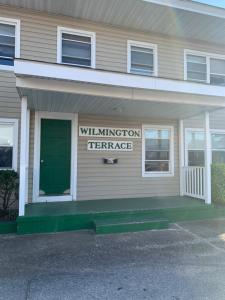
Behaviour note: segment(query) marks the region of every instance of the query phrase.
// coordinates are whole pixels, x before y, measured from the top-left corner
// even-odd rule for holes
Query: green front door
[[[70,194],[70,187],[71,165],[71,120],[41,119],[41,130],[40,153],[40,179],[39,192],[40,196],[59,196],[66,195]]]

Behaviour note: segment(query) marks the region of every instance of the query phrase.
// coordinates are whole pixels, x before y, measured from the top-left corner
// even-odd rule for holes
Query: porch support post
[[[211,144],[210,125],[209,112],[206,112],[205,115],[205,179],[204,183],[205,199],[205,203],[210,204],[211,204]]]
[[[20,182],[19,189],[19,216],[23,216],[25,212],[25,204],[27,201],[28,181],[28,148],[29,126],[29,113],[27,109],[27,97],[22,97],[21,102],[21,128],[20,149],[20,171],[19,178]]]
[[[180,174],[180,196],[183,196],[184,194],[184,160],[184,124],[183,120],[179,120],[179,156]]]

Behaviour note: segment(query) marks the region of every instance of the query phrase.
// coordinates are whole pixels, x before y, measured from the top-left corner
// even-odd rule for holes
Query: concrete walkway
[[[10,235],[6,236],[0,236],[0,300],[14,300],[27,299],[31,300],[98,299],[147,299],[162,300],[200,299],[221,300],[225,299],[225,219],[214,220],[182,223],[172,225],[169,230],[142,232],[138,233],[97,236],[90,232],[80,232],[19,236]]]

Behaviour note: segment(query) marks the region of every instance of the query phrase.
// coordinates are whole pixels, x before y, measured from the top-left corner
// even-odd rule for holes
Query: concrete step
[[[168,220],[166,219],[155,219],[151,218],[137,219],[126,218],[123,218],[119,219],[110,219],[94,220],[94,226],[96,234],[105,234],[114,233],[131,232],[135,232],[148,230],[159,229],[163,229],[168,228],[169,224]]]

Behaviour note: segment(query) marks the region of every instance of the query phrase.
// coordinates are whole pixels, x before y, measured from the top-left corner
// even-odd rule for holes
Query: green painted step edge
[[[151,216],[145,216],[141,215],[141,216],[136,215],[134,216],[130,215],[126,215],[122,217],[112,218],[98,218],[93,220],[94,226],[102,226],[118,224],[122,224],[137,223],[141,223],[159,221],[168,221],[167,219],[157,218],[155,218]]]
[[[45,233],[50,232],[67,231],[71,230],[94,229],[93,220],[97,219],[102,220],[111,218],[116,219],[129,216],[133,218],[138,217],[138,218],[143,217],[143,218],[148,217],[168,219],[170,223],[181,221],[195,220],[202,219],[207,219],[221,217],[225,217],[225,208],[217,208],[210,206],[197,207],[189,208],[178,208],[164,209],[145,211],[120,212],[102,213],[88,214],[68,215],[56,216],[18,217],[17,222],[18,223],[17,230],[18,234]]]
[[[156,220],[152,221],[138,222],[122,223],[118,223],[110,224],[106,225],[96,226],[95,230],[96,234],[102,234],[119,233],[144,231],[148,230],[159,229],[164,229],[168,228],[169,224],[168,220]]]
[[[0,234],[16,233],[17,231],[17,222],[15,221],[8,221],[6,222],[0,222]]]

